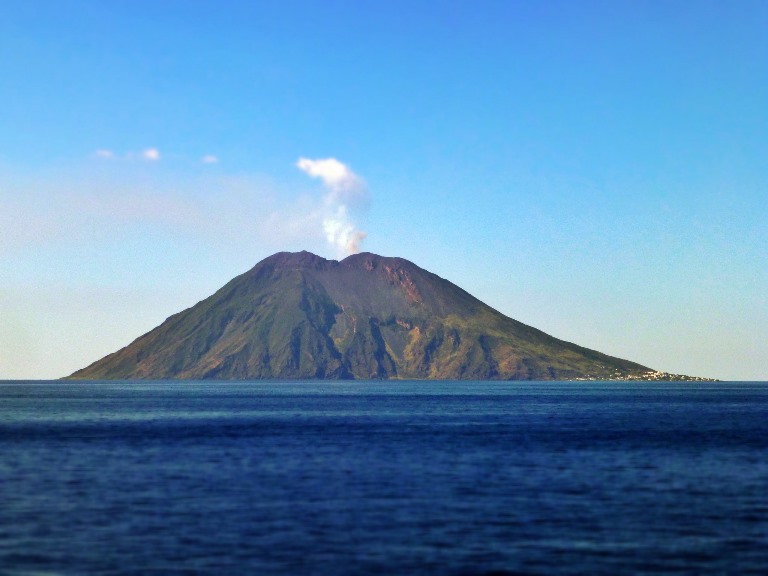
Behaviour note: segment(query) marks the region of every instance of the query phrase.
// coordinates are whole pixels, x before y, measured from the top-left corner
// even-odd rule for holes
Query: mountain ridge
[[[450,379],[454,380],[665,379],[661,374],[641,365],[560,340],[500,313],[454,284],[404,259],[361,252],[337,262],[304,251],[275,253],[225,284],[211,296],[172,316],[125,347],[70,375],[74,379]]]

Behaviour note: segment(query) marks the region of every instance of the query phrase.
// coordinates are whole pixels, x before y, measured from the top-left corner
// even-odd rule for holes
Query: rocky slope
[[[651,373],[647,367],[564,342],[503,315],[456,286],[404,259],[383,257],[368,253],[356,254],[338,262],[305,252],[274,254],[200,303],[167,319],[164,323],[124,348],[69,376],[82,379],[375,379],[398,378],[429,379],[629,379]]]

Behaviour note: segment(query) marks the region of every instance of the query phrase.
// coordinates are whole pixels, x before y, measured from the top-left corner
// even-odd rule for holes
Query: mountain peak
[[[266,258],[260,262],[253,268],[251,272],[255,272],[264,269],[276,270],[309,269],[323,269],[338,264],[336,260],[329,260],[305,250],[298,252],[278,252]]]
[[[619,378],[647,372],[646,367],[564,342],[503,315],[455,285],[402,258],[384,257],[368,252],[351,255],[338,262],[305,251],[276,253],[257,264],[250,272],[236,278],[207,299],[169,319],[128,346],[73,374],[74,378],[216,378],[220,379],[315,378],[521,379]]]

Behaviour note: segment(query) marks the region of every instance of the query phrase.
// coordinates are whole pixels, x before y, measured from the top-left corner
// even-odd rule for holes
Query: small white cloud
[[[213,155],[206,155],[201,158],[201,162],[205,164],[215,164],[219,162],[219,158],[217,156]]]
[[[318,159],[314,160],[305,158],[300,158],[296,165],[300,169],[312,177],[321,179],[326,187],[335,195],[334,199],[347,200],[363,192],[366,184],[347,166],[334,158]]]
[[[142,157],[147,160],[152,161],[158,161],[160,158],[160,153],[158,149],[154,148],[150,148],[142,151]]]
[[[115,157],[115,155],[113,151],[106,149],[99,149],[94,152],[95,157],[106,159],[111,159]]]

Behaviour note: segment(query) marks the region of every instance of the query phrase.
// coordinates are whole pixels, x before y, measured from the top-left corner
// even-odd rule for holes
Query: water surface
[[[0,382],[0,574],[19,574],[535,574],[764,574],[768,569],[768,384],[752,383],[260,382],[256,383],[166,382]]]

